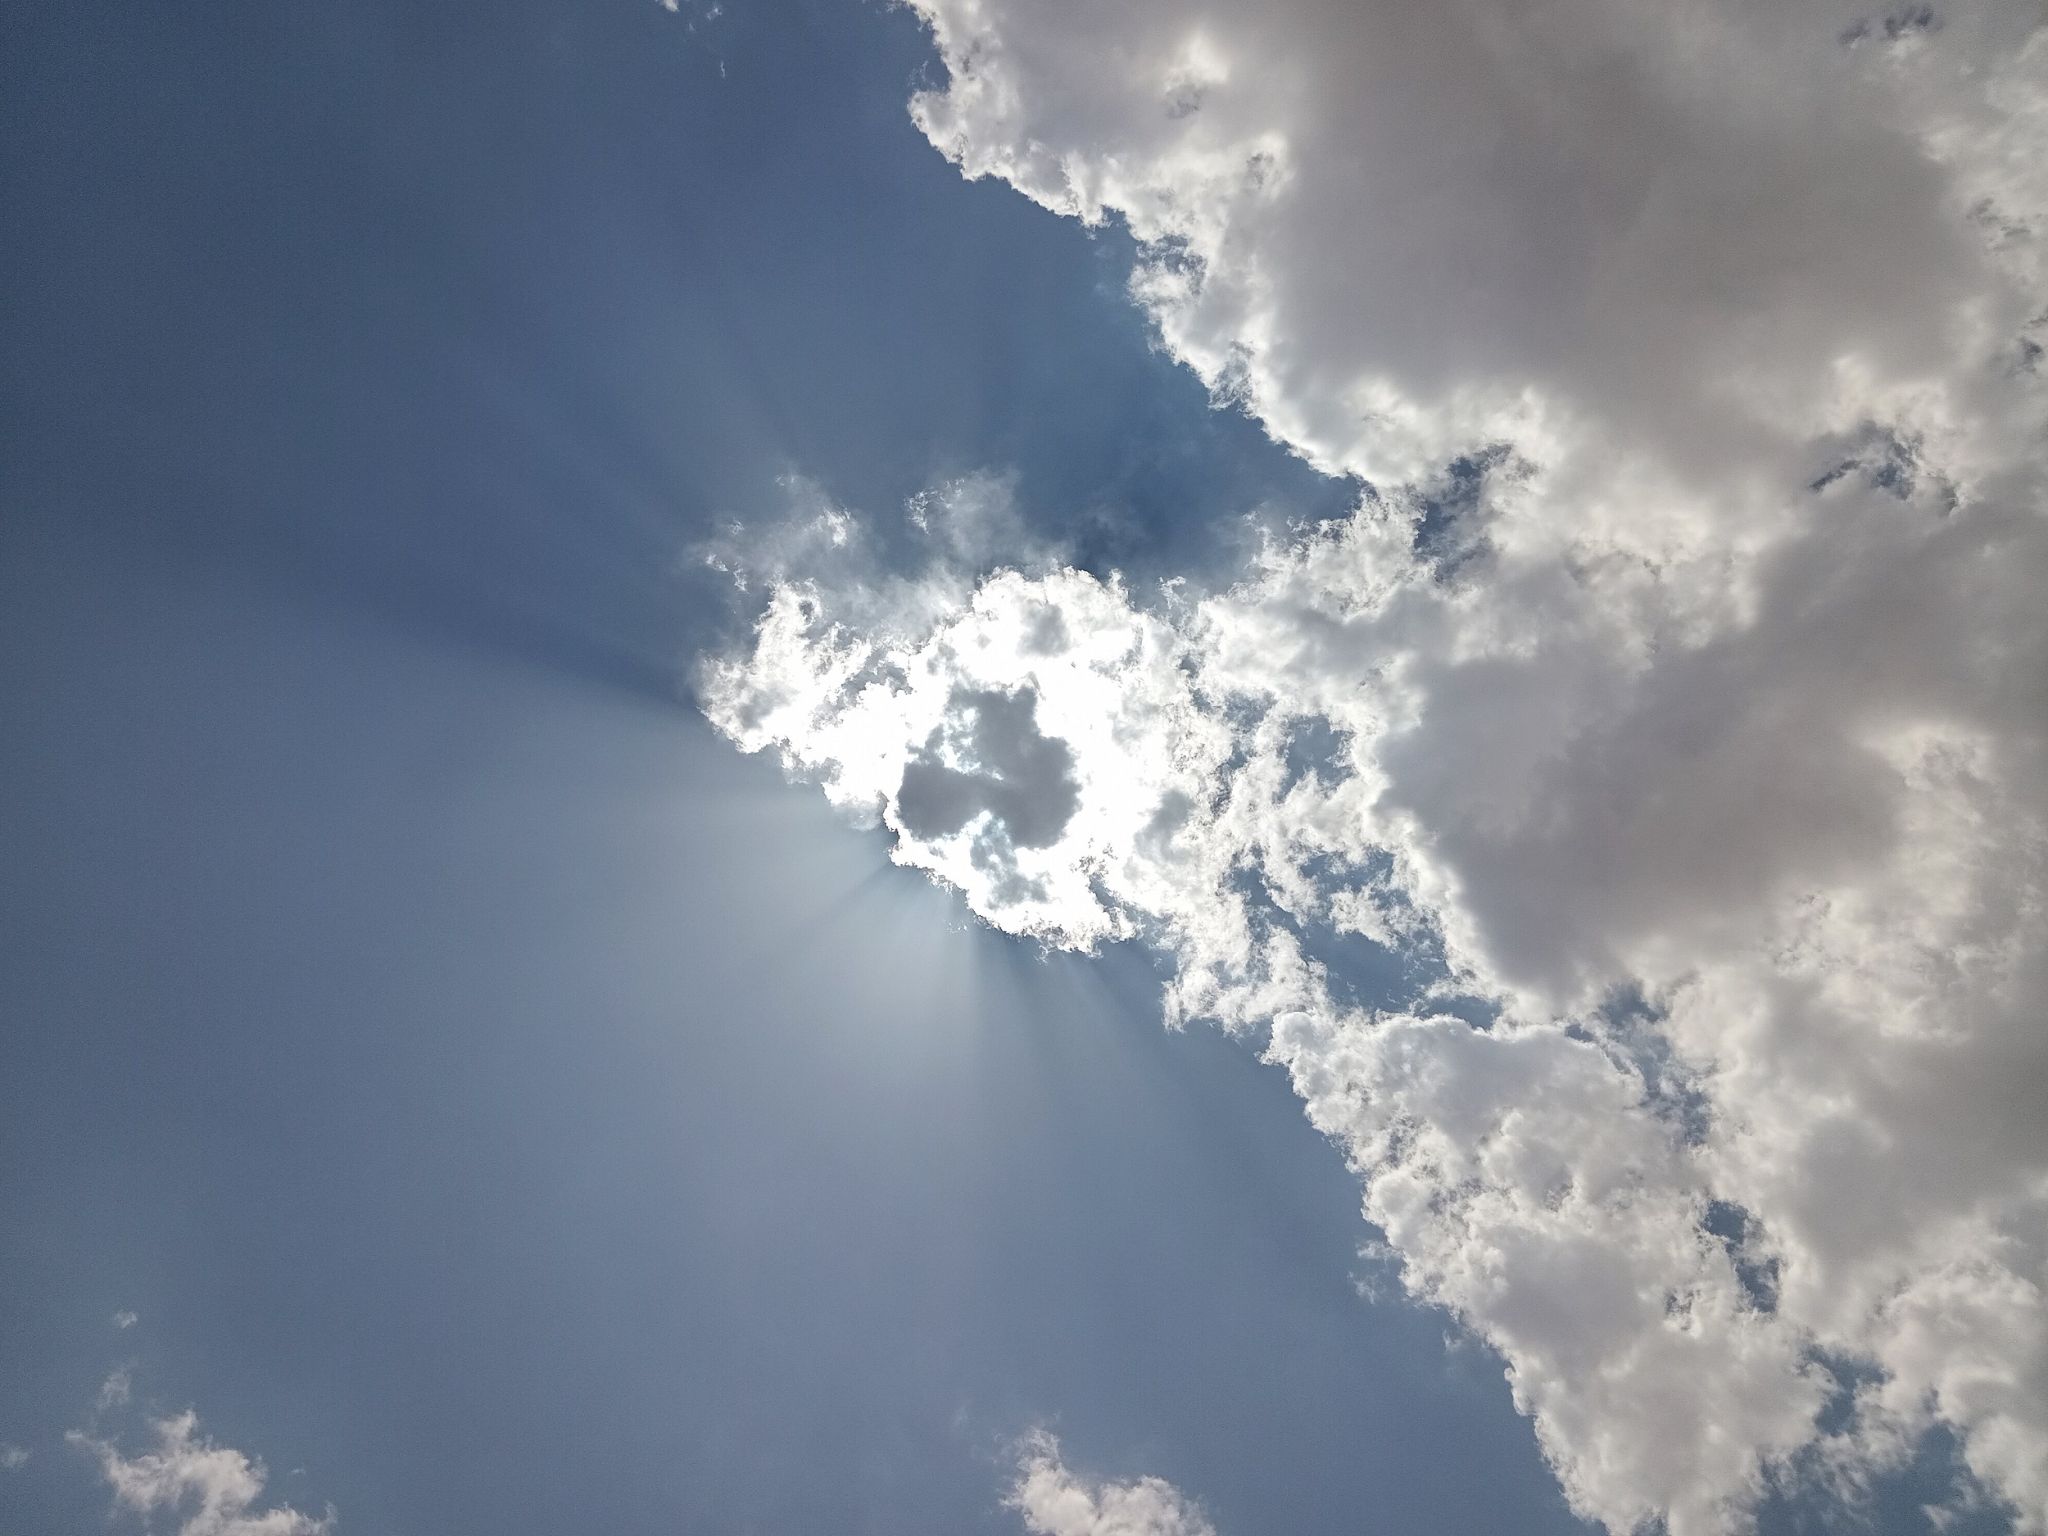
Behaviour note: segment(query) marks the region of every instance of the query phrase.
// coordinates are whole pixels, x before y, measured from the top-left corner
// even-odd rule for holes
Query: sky
[[[482,8],[16,5],[0,30],[0,1138],[0,1536],[106,1530],[233,1536],[626,1530],[1228,1536],[1250,1533],[2020,1533],[2048,1530],[2048,621],[2048,15],[2037,6],[1462,4],[514,0]]]

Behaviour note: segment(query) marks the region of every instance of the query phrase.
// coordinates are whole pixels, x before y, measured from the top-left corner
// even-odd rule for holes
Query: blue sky
[[[1744,639],[1702,644],[1667,687],[1575,662],[1434,677],[1485,640],[1459,616],[1370,640],[1414,686],[1412,721],[1374,748],[1337,657],[1368,559],[1299,531],[1408,515],[1477,552],[1475,611],[1536,637],[1505,656],[1634,652],[1512,563],[1655,483],[1715,533],[1646,534],[1665,573],[1706,569],[1746,499],[1700,481],[1669,420],[1766,465],[1896,463],[1983,497],[1946,537],[2002,549],[2017,592],[2040,553],[2037,446],[1960,383],[1952,416],[2015,437],[1819,424],[1787,447],[1720,409],[1613,382],[1677,332],[1591,324],[1578,351],[1519,315],[1555,286],[1477,255],[1461,266],[1498,357],[1437,305],[1425,264],[1356,236],[1324,117],[1266,135],[1317,219],[1206,182],[1119,117],[1089,58],[1143,58],[1157,37],[1033,39],[1029,14],[990,11],[1029,121],[982,117],[961,15],[820,0],[698,9],[530,2],[477,11],[388,5],[13,8],[0,30],[0,401],[0,1382],[0,1534],[178,1527],[181,1509],[117,1507],[113,1474],[174,1413],[268,1466],[267,1500],[367,1533],[1112,1531],[1057,1522],[1019,1490],[1018,1438],[1043,1427],[1097,1494],[1163,1478],[1224,1532],[1583,1532],[1670,1510],[1674,1530],[2027,1529],[2031,1376],[1995,1401],[1950,1363],[2026,1345],[2000,1290],[1939,1292],[1917,1234],[2035,1286],[2034,1208],[1961,1151],[1901,1194],[1900,1237],[1821,1215],[1849,1158],[1786,1152],[1789,1189],[1747,1142],[1680,1146],[1670,1188],[1688,1233],[1708,1187],[1759,1215],[1748,1237],[1699,1239],[1704,1288],[1775,1264],[1785,1293],[1700,1356],[1703,1402],[1736,1352],[1782,1349],[1787,1386],[1729,1375],[1726,1467],[1596,1466],[1602,1424],[1658,1410],[1573,1374],[1569,1281],[1494,1305],[1456,1278],[1494,1230],[1403,1238],[1388,1195],[1412,1171],[1335,1087],[1362,1007],[1455,1066],[1451,1027],[1535,1053],[1521,1104],[1626,1104],[1586,1139],[1664,1125],[1645,1062],[1680,1060],[1717,1126],[1808,1124],[1714,1020],[1762,995],[1716,913],[1824,878],[1841,911],[1887,911],[1878,875],[1947,793],[1915,757],[1898,800],[1830,745],[1865,728],[1761,680],[1872,697],[1869,719],[1929,719],[1919,678],[1801,587],[1819,536],[1744,523],[1727,547],[1778,549]],[[756,726],[823,644],[754,627],[771,593],[808,591],[961,726],[972,686],[1027,689],[1047,733],[1075,717],[1049,672],[977,679],[946,658],[1004,625],[1003,564],[1027,613],[1160,637],[1160,673],[1217,679],[1215,784],[1289,762],[1237,845],[1123,734],[1131,813],[1073,728],[1081,811],[1039,864],[989,817],[947,844],[899,816],[902,763],[940,742],[837,694],[804,723]],[[1931,653],[2015,596],[1942,587],[1967,562],[1920,526],[1832,538],[1841,571]],[[1446,430],[1356,439],[1324,403],[1368,354],[1379,399],[1459,422],[1485,365],[1565,403],[1476,479]],[[1171,1030],[1160,1002],[1225,953],[1205,903],[1104,876],[1109,847],[1149,859],[1183,831],[1233,871],[1214,891],[1262,946]],[[1221,20],[1168,59],[1176,124],[1264,76]],[[2013,626],[1954,741],[2030,741],[2012,707],[2039,640]],[[1664,776],[1663,835],[1582,846],[1583,804],[1634,805],[1631,773]],[[1582,467],[1562,420],[1604,422],[1672,476],[1613,486]],[[1259,324],[1157,284],[1191,260],[1227,295],[1242,259],[1272,294]],[[1004,894],[1074,873],[1127,939],[1083,952],[1081,917]],[[1948,908],[1973,936],[2039,868],[1983,863]],[[1980,803],[2033,815],[2033,757],[1977,756]],[[1523,761],[1556,796],[1534,840],[1492,839]],[[1272,60],[1345,57],[1302,6],[1276,6]],[[1921,1006],[1882,958],[1923,941],[1871,918],[1868,995]],[[1924,1288],[1984,1332],[1934,1345],[1899,1321]],[[1370,780],[1402,814],[1305,852]],[[1992,1019],[1978,1057],[2036,1084],[2039,1052]],[[1894,1297],[1851,1319],[1802,1298],[1807,1274]],[[1641,709],[1544,746],[1544,723],[1626,692]],[[1993,1107],[1981,1145],[2026,1170],[2039,1140]],[[1423,346],[1348,250],[1409,279]],[[2007,294],[1961,266],[1925,279],[1929,304]],[[1873,468],[1825,505],[1915,509]],[[1713,627],[1719,598],[1688,591],[1658,644]],[[1046,179],[1024,145],[1055,147],[1104,218]],[[1638,286],[1699,336],[1759,334]],[[1869,1089],[1871,1137],[1934,1116]],[[1903,321],[1868,354],[1936,377]],[[1831,1401],[1789,1430],[1755,1398],[1812,1391]],[[1783,823],[1812,828],[1810,864],[1769,865]],[[1760,395],[1805,364],[1775,352],[1742,365]],[[1986,1229],[1951,1232],[1928,1213],[1981,1196]],[[1633,531],[1562,569],[1625,567]],[[1809,248],[1759,235],[1725,270]],[[1666,743],[1734,742],[1695,773]],[[1578,501],[1547,511],[1546,452]],[[1814,722],[1795,751],[1753,720]],[[1399,921],[1344,924],[1365,890]],[[820,554],[821,509],[859,532]],[[1852,293],[1813,324],[1866,325]],[[1900,603],[1891,560],[1930,595]]]
[[[756,761],[726,753],[690,715],[413,635],[343,606],[193,577],[167,581],[116,551],[41,549],[39,594],[10,609],[9,651],[75,679],[23,708],[41,739],[75,743],[9,770],[43,814],[10,840],[46,878],[10,903],[23,954],[10,1007],[38,1024],[10,1047],[8,1294],[11,1394],[2,1436],[37,1453],[15,1477],[17,1529],[65,1529],[106,1502],[60,1433],[84,1421],[103,1374],[132,1360],[137,1395],[169,1409],[194,1404],[225,1441],[260,1451],[296,1499],[334,1501],[351,1529],[546,1530],[581,1522],[719,1529],[997,1529],[998,1442],[1045,1415],[1119,1456],[1196,1470],[1218,1504],[1294,1507],[1302,1529],[1346,1528],[1334,1489],[1375,1504],[1405,1486],[1413,1520],[1471,1521],[1507,1490],[1569,1528],[1491,1368],[1445,1354],[1433,1320],[1358,1305],[1352,1189],[1270,1072],[1218,1037],[1159,1030],[1148,971],[1134,960],[1043,962],[982,930]],[[1460,1464],[1416,1481],[1401,1462],[1442,1439],[1492,1448],[1485,1479]],[[151,722],[142,745],[108,718]]]
[[[1217,1037],[1164,1034],[1142,958],[1041,960],[985,930],[757,761],[731,755],[684,700],[683,666],[725,614],[683,555],[729,516],[779,504],[778,476],[800,468],[852,502],[892,505],[952,464],[1014,466],[1034,507],[1102,509],[1104,553],[1138,564],[1236,536],[1228,524],[1268,497],[1310,509],[1341,500],[1146,345],[1111,243],[1058,224],[1002,189],[964,184],[910,127],[901,97],[929,50],[906,14],[826,6],[736,17],[695,38],[655,7],[535,7],[445,26],[404,7],[145,17],[77,9],[16,17],[7,116],[14,224],[7,353],[7,992],[5,1440],[35,1453],[6,1483],[9,1533],[90,1527],[109,1503],[84,1454],[63,1444],[111,1370],[132,1359],[139,1401],[181,1409],[294,1478],[275,1485],[357,1530],[1002,1530],[1000,1442],[1052,1416],[1103,1460],[1233,1468],[1240,1502],[1336,1530],[1436,1437],[1489,1446],[1486,1476],[1450,1464],[1407,1494],[1408,1519],[1457,1530],[1507,1495],[1570,1528],[1492,1368],[1443,1355],[1439,1323],[1357,1305],[1355,1193],[1272,1072]]]

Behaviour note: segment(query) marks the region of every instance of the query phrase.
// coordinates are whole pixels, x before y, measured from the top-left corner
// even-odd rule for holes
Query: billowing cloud
[[[200,1433],[196,1415],[190,1411],[151,1421],[153,1445],[130,1458],[112,1441],[93,1433],[73,1432],[69,1439],[93,1453],[118,1508],[148,1520],[159,1513],[176,1519],[178,1536],[324,1536],[336,1526],[332,1509],[318,1518],[264,1499],[267,1474],[262,1462],[237,1449],[215,1443]]]
[[[1512,441],[1529,457],[1637,457],[1663,483],[1659,518],[1686,522],[1685,489],[1722,497],[1733,477],[1767,494],[1773,462],[1789,443],[1862,426],[1873,402],[1935,418],[1983,402],[1955,365],[1977,348],[2015,347],[2038,309],[1996,276],[2001,266],[2035,265],[2040,201],[2037,5],[1975,6],[1888,40],[1856,0],[1737,9],[1696,0],[1582,0],[1540,7],[1504,0],[1419,9],[1390,0],[1220,5],[920,0],[951,78],[912,106],[927,135],[970,174],[1002,177],[1051,209],[1090,220],[1119,215],[1151,252],[1134,285],[1174,351],[1319,464],[1386,482],[1419,480],[1468,449]]]
[[[1413,1294],[1449,1308],[1496,1348],[1574,1507],[1618,1532],[1662,1516],[1675,1536],[1737,1528],[1769,1483],[1858,1477],[1945,1423],[1979,1481],[2033,1532],[2048,1521],[2048,565],[2048,36],[2033,5],[1883,16],[1839,5],[1286,3],[1257,8],[920,0],[951,77],[912,108],[939,149],[1066,215],[1124,219],[1143,244],[1133,291],[1174,353],[1315,463],[1368,482],[1352,517],[1274,540],[1230,589],[1139,593],[1040,551],[932,549],[915,577],[852,579],[832,564],[765,571],[752,642],[705,671],[706,712],[745,750],[773,749],[1001,929],[1076,948],[1142,936],[1174,958],[1167,1013],[1262,1032],[1319,1126],[1345,1149]],[[1362,937],[1388,962],[1369,994],[1317,958]]]
[[[1196,1505],[1166,1481],[1150,1476],[1127,1482],[1088,1479],[1067,1469],[1057,1439],[1041,1429],[1026,1436],[1019,1446],[1017,1478],[1005,1502],[1020,1514],[1031,1536],[1216,1536],[1215,1529]]]

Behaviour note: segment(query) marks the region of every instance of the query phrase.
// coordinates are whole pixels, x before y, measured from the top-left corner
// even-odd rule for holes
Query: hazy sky
[[[1404,4],[512,3],[490,6],[11,6],[0,48],[0,1536],[110,1529],[220,1536],[648,1531],[1217,1536],[1281,1533],[2039,1531],[2048,1520],[2048,702],[2048,385],[2048,36],[2039,7]]]

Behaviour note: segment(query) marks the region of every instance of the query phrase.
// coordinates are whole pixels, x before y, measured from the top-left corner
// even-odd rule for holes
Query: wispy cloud
[[[111,1372],[102,1382],[98,1390],[95,1407],[97,1412],[103,1413],[128,1404],[132,1396],[132,1370],[126,1366]]]
[[[150,1421],[151,1446],[130,1457],[111,1438],[83,1431],[71,1432],[69,1440],[93,1454],[118,1508],[145,1518],[160,1514],[176,1517],[178,1536],[324,1536],[335,1528],[335,1516],[331,1509],[318,1517],[264,1499],[267,1473],[262,1462],[237,1449],[215,1443],[201,1434],[196,1413],[188,1411]]]

